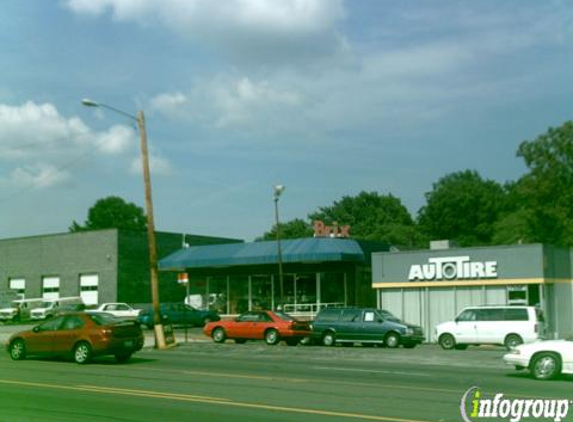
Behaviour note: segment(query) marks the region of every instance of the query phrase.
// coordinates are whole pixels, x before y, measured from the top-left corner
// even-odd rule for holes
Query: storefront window
[[[208,305],[207,288],[207,277],[191,276],[189,278],[189,284],[187,292],[187,296],[184,302],[197,309],[207,309]]]
[[[322,273],[321,275],[320,296],[322,304],[328,304],[328,306],[341,305],[346,305],[348,302],[348,293],[344,273]]]
[[[249,277],[242,275],[229,276],[229,312],[232,314],[239,314],[247,311],[249,307]]]
[[[213,277],[210,277],[208,286],[209,288],[208,303],[209,309],[213,310],[220,314],[224,314],[228,313],[227,306],[227,276],[217,276]]]
[[[252,275],[251,278],[252,310],[266,310],[272,308],[272,291],[273,293],[272,279],[270,275]]]

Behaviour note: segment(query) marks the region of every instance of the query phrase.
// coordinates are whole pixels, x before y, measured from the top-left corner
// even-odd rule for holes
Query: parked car
[[[143,347],[144,339],[141,328],[138,323],[118,319],[112,316],[103,314],[90,314],[79,312],[56,316],[36,326],[32,330],[24,331],[14,334],[10,338],[7,345],[7,350],[13,360],[20,360],[32,355],[45,356],[71,356],[76,363],[83,364],[89,362],[93,356],[114,355],[118,362],[125,362],[137,351]]]
[[[535,379],[546,380],[554,378],[561,374],[573,374],[573,335],[564,340],[554,340],[540,341],[528,344],[519,345],[504,355],[503,359],[509,365],[513,365],[518,370],[528,369]]]
[[[51,317],[55,315],[60,311],[60,307],[64,305],[76,305],[83,304],[83,300],[79,297],[64,297],[62,298],[50,299],[46,299],[36,308],[31,311],[31,319],[38,320],[46,319]]]
[[[39,298],[34,299],[16,299],[11,302],[0,305],[0,320],[18,321],[23,320],[29,319],[31,316],[31,311],[39,306],[43,303],[43,299]]]
[[[137,319],[142,309],[135,309],[125,303],[103,303],[96,308],[88,311],[90,313],[98,313],[103,312],[111,314],[117,317],[129,319]]]
[[[162,303],[160,306],[160,311],[162,322],[167,322],[174,325],[203,326],[209,322],[214,321],[219,321],[220,317],[216,312],[209,310],[199,310],[183,303]],[[149,328],[153,328],[154,322],[153,307],[140,311],[137,321]]]
[[[276,345],[283,339],[288,345],[295,346],[304,338],[310,336],[310,328],[307,322],[299,321],[285,313],[277,311],[270,311],[250,311],[242,314],[233,320],[212,322],[205,325],[204,330],[205,334],[213,338],[214,342],[221,343],[228,339],[233,339],[238,343],[244,343],[248,340],[263,340],[270,345]]]
[[[424,341],[425,337],[422,328],[402,321],[386,311],[370,308],[325,308],[320,311],[311,325],[312,329],[312,338],[314,342],[319,342],[326,346],[333,346],[337,343],[347,344],[360,343],[364,346],[381,344],[391,348],[395,348],[401,345],[406,348],[412,348]]]
[[[542,312],[537,308],[530,306],[510,306],[498,305],[496,306],[480,306],[464,308],[454,320],[440,324],[436,328],[436,334],[439,343],[445,350],[456,349],[465,349],[470,345],[492,344],[505,345],[507,349],[511,349],[520,344],[533,342],[541,338],[545,330],[545,325]]]

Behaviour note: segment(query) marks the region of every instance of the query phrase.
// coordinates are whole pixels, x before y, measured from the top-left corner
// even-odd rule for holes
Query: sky
[[[113,195],[145,207],[139,135],[133,120],[107,109],[82,106],[81,99],[88,98],[134,115],[144,111],[149,145],[155,224],[157,230],[254,240],[274,225],[273,185],[287,186],[279,201],[281,222],[301,218],[344,197],[366,191],[398,197],[415,218],[433,184],[452,171],[476,170],[482,177],[503,183],[517,179],[528,170],[515,152],[522,141],[532,139],[573,118],[573,2],[549,0],[414,1],[368,0],[4,0],[0,13],[0,239],[66,232],[73,221],[84,223],[89,208],[99,199]]]

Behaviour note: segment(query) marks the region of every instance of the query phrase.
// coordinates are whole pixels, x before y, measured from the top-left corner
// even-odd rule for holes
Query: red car
[[[294,346],[298,344],[303,338],[307,338],[310,334],[310,328],[308,323],[297,320],[289,315],[282,312],[274,311],[251,311],[243,314],[233,320],[212,322],[208,323],[204,328],[204,333],[213,338],[214,342],[221,343],[228,339],[233,339],[238,343],[243,343],[249,340],[260,340],[264,339],[267,344],[271,345],[275,345],[283,339],[289,345]]]
[[[114,355],[118,362],[126,362],[132,354],[143,347],[144,341],[142,330],[138,323],[119,319],[107,313],[91,314],[78,312],[65,314],[54,317],[30,330],[17,333],[11,336],[7,345],[7,350],[13,360],[20,360],[30,355],[45,356],[71,356],[78,363],[83,364],[89,362],[92,357],[102,355]]]

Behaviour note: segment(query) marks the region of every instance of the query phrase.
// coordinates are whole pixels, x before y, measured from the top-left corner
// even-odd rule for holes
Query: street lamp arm
[[[108,109],[114,112],[129,118],[137,122],[138,118],[135,116],[118,109],[114,107],[108,105],[104,103],[99,103],[90,99],[85,98],[87,99],[82,99],[81,101],[84,106],[93,107],[100,107]]]

